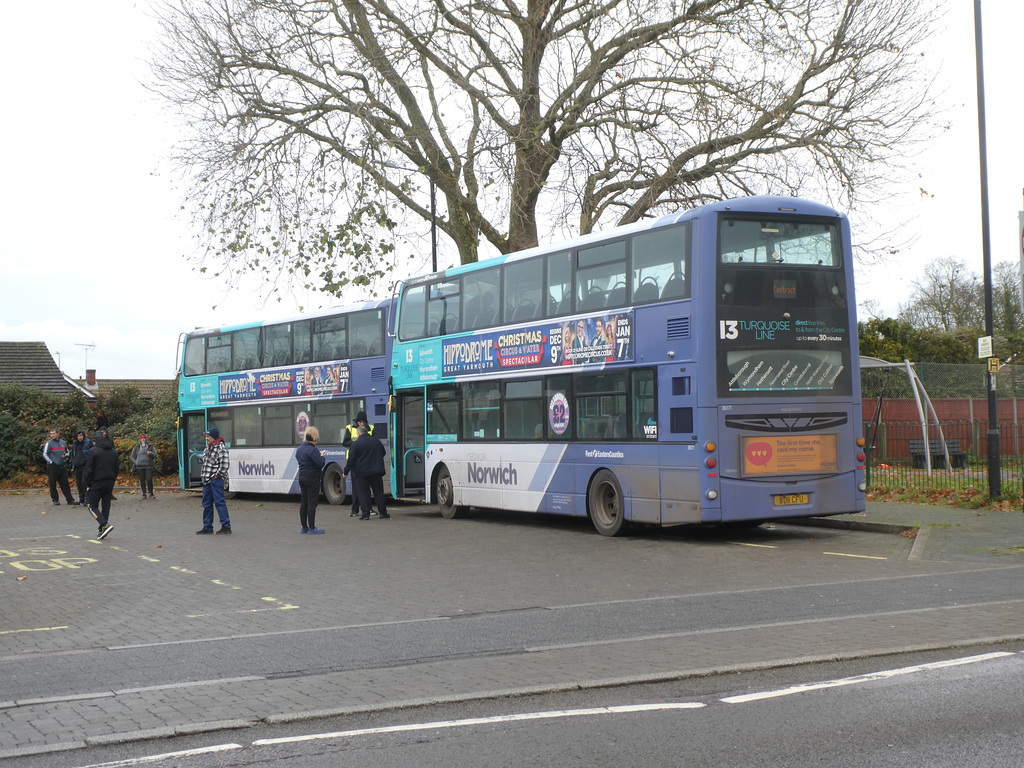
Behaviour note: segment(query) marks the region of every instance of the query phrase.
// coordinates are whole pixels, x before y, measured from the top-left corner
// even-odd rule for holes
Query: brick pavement
[[[873,523],[936,526],[945,544],[910,559],[915,542],[905,537],[783,528],[750,532],[738,543],[719,534],[678,532],[611,541],[594,535],[585,522],[488,515],[469,521],[443,521],[426,508],[398,509],[393,522],[349,520],[344,508],[323,508],[317,520],[329,531],[323,538],[298,536],[295,504],[280,499],[231,501],[233,537],[197,537],[198,502],[187,494],[163,494],[145,503],[123,490],[114,506],[115,532],[106,543],[89,539],[96,531],[82,509],[53,511],[45,494],[0,497],[0,564],[5,610],[0,626],[0,672],[17,672],[19,660],[47,653],[86,659],[98,649],[195,640],[198,654],[215,654],[218,638],[405,622],[544,606],[643,600],[670,595],[925,574],[954,574],[980,568],[1017,568],[1015,549],[979,545],[986,516],[918,520],[928,511],[897,505],[868,509]],[[98,686],[58,696],[9,698],[0,682],[0,756],[232,728],[423,703],[676,678],[733,670],[1024,638],[1022,599],[1006,595],[984,603],[713,630],[693,630],[576,646],[528,648],[521,652],[267,678],[258,669],[233,679],[104,689]],[[991,536],[1007,544],[1019,516],[1000,517]],[[962,528],[965,554],[952,543]],[[825,555],[840,547],[850,550],[841,558]]]

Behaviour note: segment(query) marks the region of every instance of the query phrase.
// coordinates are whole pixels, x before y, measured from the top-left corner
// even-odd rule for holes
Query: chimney
[[[86,384],[87,388],[92,389],[97,389],[96,370],[94,369],[86,369]]]

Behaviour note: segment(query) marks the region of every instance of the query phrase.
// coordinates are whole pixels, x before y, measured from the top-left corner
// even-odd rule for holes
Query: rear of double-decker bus
[[[707,298],[698,327],[699,389],[698,419],[702,460],[702,522],[740,522],[777,518],[848,513],[865,509],[864,455],[850,231],[846,217],[825,206],[789,198],[760,197],[710,206],[694,223],[694,248],[703,268],[695,269],[696,295]],[[713,257],[714,270],[706,269]]]

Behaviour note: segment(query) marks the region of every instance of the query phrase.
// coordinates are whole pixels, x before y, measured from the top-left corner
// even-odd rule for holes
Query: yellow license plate
[[[774,498],[774,504],[778,506],[806,504],[809,502],[809,498],[808,494],[790,494],[788,495],[776,495]]]

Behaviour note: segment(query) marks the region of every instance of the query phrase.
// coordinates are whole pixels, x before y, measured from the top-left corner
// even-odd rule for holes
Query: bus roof
[[[843,214],[828,206],[795,197],[775,196],[750,196],[711,203],[687,210],[605,230],[590,233],[563,241],[539,246],[521,251],[492,257],[470,264],[457,266],[435,273],[416,277],[404,282],[408,287],[441,277],[455,276],[490,267],[501,263],[517,261],[521,259],[578,248],[665,226],[670,226],[710,212],[755,212],[762,213],[775,209],[781,214],[797,214],[841,218]]]
[[[226,326],[199,328],[186,332],[187,336],[199,336],[212,335],[234,331],[312,319],[345,313],[345,314],[374,309],[387,308],[393,299],[389,298],[345,306],[336,306],[283,317],[249,322]]]

